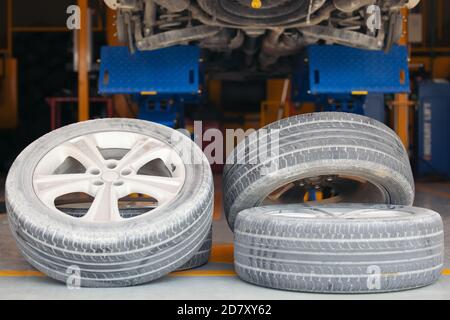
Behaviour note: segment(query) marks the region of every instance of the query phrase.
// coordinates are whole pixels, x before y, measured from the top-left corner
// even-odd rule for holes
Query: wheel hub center
[[[107,182],[113,182],[119,179],[119,174],[117,172],[113,171],[107,171],[102,174],[102,179]]]

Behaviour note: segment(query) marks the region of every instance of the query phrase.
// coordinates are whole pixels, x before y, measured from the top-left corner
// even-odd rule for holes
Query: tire
[[[336,179],[329,188],[339,189],[339,195],[326,201],[348,203],[372,203],[406,205],[412,205],[414,198],[414,182],[407,153],[397,135],[389,128],[380,122],[366,117],[347,113],[325,112],[300,115],[278,121],[246,137],[228,157],[223,176],[224,184],[224,207],[228,222],[232,230],[238,212],[254,206],[303,202],[303,196],[312,182],[319,179],[320,184],[328,184],[324,179]],[[281,188],[299,183],[307,184],[299,190],[300,194],[292,201],[268,201],[268,196]],[[266,158],[261,158],[264,149],[269,149]]]
[[[167,127],[145,121],[130,119],[105,119],[84,122],[63,127],[45,135],[28,146],[17,158],[9,171],[6,183],[6,204],[10,226],[19,248],[29,263],[52,278],[67,283],[74,280],[76,284],[85,287],[112,287],[136,285],[152,281],[180,268],[193,258],[205,241],[211,228],[213,204],[213,191],[212,174],[208,161],[202,152],[189,138]],[[148,213],[127,219],[115,216],[119,221],[112,220],[107,223],[102,219],[91,221],[71,216],[49,207],[43,199],[38,197],[40,188],[36,188],[35,176],[43,160],[60,146],[93,136],[98,135],[97,148],[85,149],[89,152],[101,151],[99,140],[104,144],[112,144],[118,141],[100,137],[111,135],[118,140],[123,140],[129,136],[144,137],[171,151],[183,165],[172,165],[172,172],[182,171],[184,179],[177,192],[172,194],[170,200]],[[105,181],[103,191],[113,187],[111,176],[100,173],[100,177]],[[113,213],[98,209],[103,214],[113,218]],[[187,154],[197,161],[188,161],[183,158]],[[114,200],[112,191],[108,194],[110,199]],[[148,188],[148,185],[141,183],[140,187]],[[117,160],[120,167],[121,159]]]
[[[434,283],[439,277],[443,266],[444,252],[443,224],[440,215],[428,209],[389,205],[337,204],[328,206],[286,205],[271,206],[247,209],[237,216],[235,230],[235,270],[242,280],[261,286],[285,290],[324,293],[365,293],[386,292],[410,289],[424,286]]]
[[[182,271],[197,268],[204,265],[208,263],[209,258],[211,254],[212,244],[212,225],[207,237],[203,242],[200,248],[190,260],[182,266],[177,269],[177,271]],[[87,210],[76,208],[66,208],[65,212],[73,216],[81,216],[86,213]],[[132,216],[138,215],[142,210],[138,209],[128,208],[123,210],[124,214]]]
[[[178,271],[188,270],[200,267],[208,263],[209,258],[211,254],[212,244],[212,228],[211,228],[207,238],[204,241],[198,252],[185,264],[179,268],[178,267]]]

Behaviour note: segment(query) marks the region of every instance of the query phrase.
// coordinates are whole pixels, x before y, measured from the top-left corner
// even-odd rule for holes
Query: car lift
[[[367,115],[384,122],[384,94],[409,93],[408,48],[400,45],[393,46],[389,52],[364,50],[335,45],[313,45],[306,48],[303,54],[299,56],[293,77],[292,102],[314,102],[318,111],[341,111]],[[99,94],[130,94],[139,106],[139,118],[157,122],[172,127],[183,126],[183,111],[185,101],[198,102],[200,98],[200,87],[203,76],[200,67],[200,49],[195,46],[179,46],[153,51],[141,51],[131,54],[126,47],[111,46],[102,48],[99,82]]]
[[[107,95],[112,94],[129,94],[139,106],[139,118],[159,123],[173,128],[184,126],[184,103],[189,102],[200,102],[202,78],[200,68],[200,49],[195,46],[178,46],[152,51],[139,51],[131,54],[126,46],[107,46],[102,48],[99,82],[99,93]]]
[[[310,102],[315,103],[318,111],[338,111],[362,114],[373,117],[384,123],[384,94],[408,93],[410,89],[409,85],[408,50],[406,46],[393,46],[388,52],[364,50],[336,45],[312,45],[307,48],[303,55],[299,57],[293,83],[294,90],[292,100],[296,102]]]

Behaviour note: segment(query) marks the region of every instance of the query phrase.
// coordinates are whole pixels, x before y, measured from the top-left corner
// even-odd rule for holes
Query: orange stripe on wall
[[[214,196],[214,210],[213,219],[216,221],[221,219],[222,213],[222,196],[221,192],[216,192]]]
[[[218,263],[230,263],[230,264],[234,262],[234,249],[233,244],[214,244],[212,248],[211,256],[209,260],[209,262]]]
[[[422,192],[424,193],[428,193],[442,197],[449,198],[450,200],[450,193],[443,191],[436,190],[433,188],[428,187],[420,184],[419,184],[417,185],[416,186],[416,191]]]

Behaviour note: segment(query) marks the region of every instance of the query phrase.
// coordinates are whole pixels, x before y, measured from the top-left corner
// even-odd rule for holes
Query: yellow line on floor
[[[187,270],[185,271],[178,271],[170,273],[169,276],[178,277],[208,277],[231,276],[236,276],[235,270]],[[0,277],[45,277],[46,275],[38,271],[28,270],[22,270],[18,271],[14,270],[0,270]]]
[[[38,271],[30,270],[22,270],[18,271],[14,270],[1,270],[0,273],[0,277],[43,277],[46,275]]]
[[[233,270],[189,270],[185,271],[177,271],[169,274],[169,276],[176,277],[213,277],[232,276],[236,276],[236,272]]]
[[[185,271],[176,271],[169,274],[169,276],[174,277],[227,277],[236,276],[236,272],[233,270],[187,270]],[[14,270],[0,270],[0,277],[45,277],[46,275],[38,271],[28,270],[22,270],[18,271]],[[450,276],[450,269],[445,269],[442,271],[442,275],[446,276]]]

